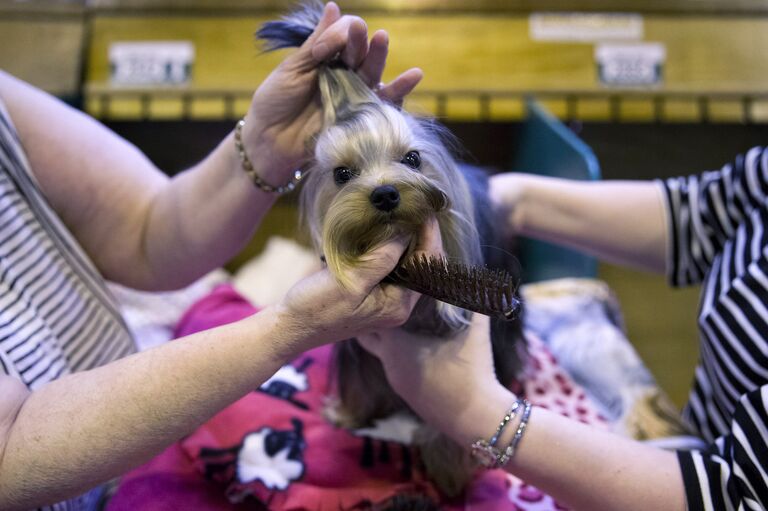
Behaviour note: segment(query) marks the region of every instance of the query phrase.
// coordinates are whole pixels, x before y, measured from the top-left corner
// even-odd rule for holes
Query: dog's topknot
[[[348,69],[341,60],[335,59],[319,67],[319,86],[323,108],[325,126],[333,125],[340,119],[345,119],[354,115],[361,105],[372,103],[381,103],[380,99],[356,73]],[[294,11],[278,20],[264,23],[256,33],[257,40],[262,41],[265,51],[301,46],[310,36],[319,22],[325,5],[320,0],[309,0],[300,4]]]
[[[299,5],[297,9],[278,20],[264,23],[256,33],[256,38],[264,42],[264,51],[272,51],[284,48],[299,47],[308,39],[319,22],[324,8],[323,3],[319,0],[309,0]]]

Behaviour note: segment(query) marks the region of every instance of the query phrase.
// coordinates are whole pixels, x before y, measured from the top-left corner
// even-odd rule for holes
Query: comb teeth
[[[506,320],[513,320],[521,303],[514,295],[517,288],[516,280],[506,270],[464,265],[448,261],[442,257],[422,255],[407,259],[390,274],[387,280],[442,301],[475,312]]]

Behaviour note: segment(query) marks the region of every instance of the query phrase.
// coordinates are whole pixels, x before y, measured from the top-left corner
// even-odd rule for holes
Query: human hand
[[[508,391],[500,385],[495,375],[491,343],[489,317],[474,313],[470,327],[460,332],[453,338],[443,339],[407,332],[400,328],[386,328],[357,335],[358,342],[382,362],[390,385],[424,420],[463,443],[473,434],[477,417],[486,414],[485,410],[477,411],[477,406],[484,406],[491,394],[502,400],[508,400]],[[439,227],[435,217],[424,224],[418,238],[416,254],[441,255],[443,248]]]
[[[285,59],[267,78],[255,92],[243,131],[243,137],[248,153],[263,179],[269,183],[277,185],[287,182],[291,172],[299,167],[306,155],[306,143],[322,126],[322,116],[317,89],[317,71],[318,65],[338,55],[350,69],[356,70],[366,83],[377,91],[382,98],[398,104],[420,81],[423,72],[416,68],[406,71],[388,84],[380,84],[388,50],[388,37],[386,31],[377,31],[368,43],[366,23],[359,17],[340,14],[336,3],[329,2],[325,7],[320,21],[316,29],[303,45]]]
[[[381,360],[390,385],[423,419],[444,432],[458,439],[465,440],[462,435],[473,428],[463,426],[463,417],[472,422],[477,415],[473,410],[476,405],[485,403],[484,397],[495,391],[503,400],[507,389],[501,389],[495,374],[490,337],[490,324],[487,315],[473,314],[471,326],[450,339],[442,339],[407,332],[400,328],[385,328],[357,335],[358,342],[367,350]],[[439,227],[436,218],[431,218],[423,227],[418,238],[416,254],[441,255],[443,248]]]
[[[468,445],[479,436],[483,436],[496,418],[480,421],[478,431],[478,418],[488,415],[487,404],[493,399],[509,404],[515,399],[498,381],[495,375],[490,338],[490,325],[488,316],[474,313],[470,327],[449,339],[440,339],[406,332],[399,328],[382,329],[376,332],[357,336],[358,342],[382,362],[390,385],[411,407],[422,419],[455,439],[462,445]]]
[[[391,327],[405,323],[419,295],[396,285],[381,284],[382,280],[394,269],[408,244],[407,238],[400,237],[389,241],[366,254],[355,267],[346,269],[348,284],[343,287],[334,275],[326,268],[302,280],[289,290],[281,304],[288,327],[297,330],[302,334],[296,337],[306,339],[310,345],[314,345],[353,337],[366,328]]]
[[[290,338],[299,339],[302,346],[288,347],[298,353],[319,344],[352,338],[374,330],[402,325],[408,318],[421,294],[393,284],[381,284],[382,280],[394,269],[409,246],[413,245],[415,254],[435,254],[442,249],[439,226],[435,218],[426,222],[417,238],[413,239],[405,235],[391,240],[367,253],[354,266],[341,269],[345,274],[341,279],[334,275],[326,268],[304,279],[291,288],[278,307],[286,327],[294,331]],[[341,281],[348,283],[342,286]]]

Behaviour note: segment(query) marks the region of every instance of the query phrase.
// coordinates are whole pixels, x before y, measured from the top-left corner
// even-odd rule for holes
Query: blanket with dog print
[[[260,387],[227,408],[189,435],[143,466],[126,475],[108,505],[108,511],[189,509],[194,510],[304,510],[309,511],[430,509],[491,511],[516,510],[540,511],[565,509],[546,494],[501,470],[479,470],[461,497],[447,501],[427,480],[420,466],[418,452],[406,442],[415,425],[409,417],[394,417],[365,430],[350,431],[334,427],[321,413],[330,392],[328,377],[330,350],[328,346],[309,351],[281,369]],[[526,371],[520,382],[510,382],[511,389],[535,403],[604,430],[610,427],[583,389],[562,369],[545,344],[533,334],[527,336],[530,355]],[[222,285],[193,305],[182,318],[176,330],[177,337],[244,318],[259,311],[230,285]]]

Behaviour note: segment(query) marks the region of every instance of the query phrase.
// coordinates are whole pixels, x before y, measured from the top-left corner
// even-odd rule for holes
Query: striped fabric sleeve
[[[689,511],[742,509],[749,510],[764,510],[768,508],[768,384],[743,396],[735,410],[730,432],[719,438],[705,451],[678,451],[678,457],[683,477]]]
[[[738,226],[753,209],[765,204],[768,193],[768,150],[760,147],[755,147],[718,171],[711,171],[692,176],[671,178],[660,182],[663,188],[668,213],[670,250],[668,255],[667,272],[670,283],[677,286],[701,283],[715,257],[722,249],[725,242],[733,236]]]

